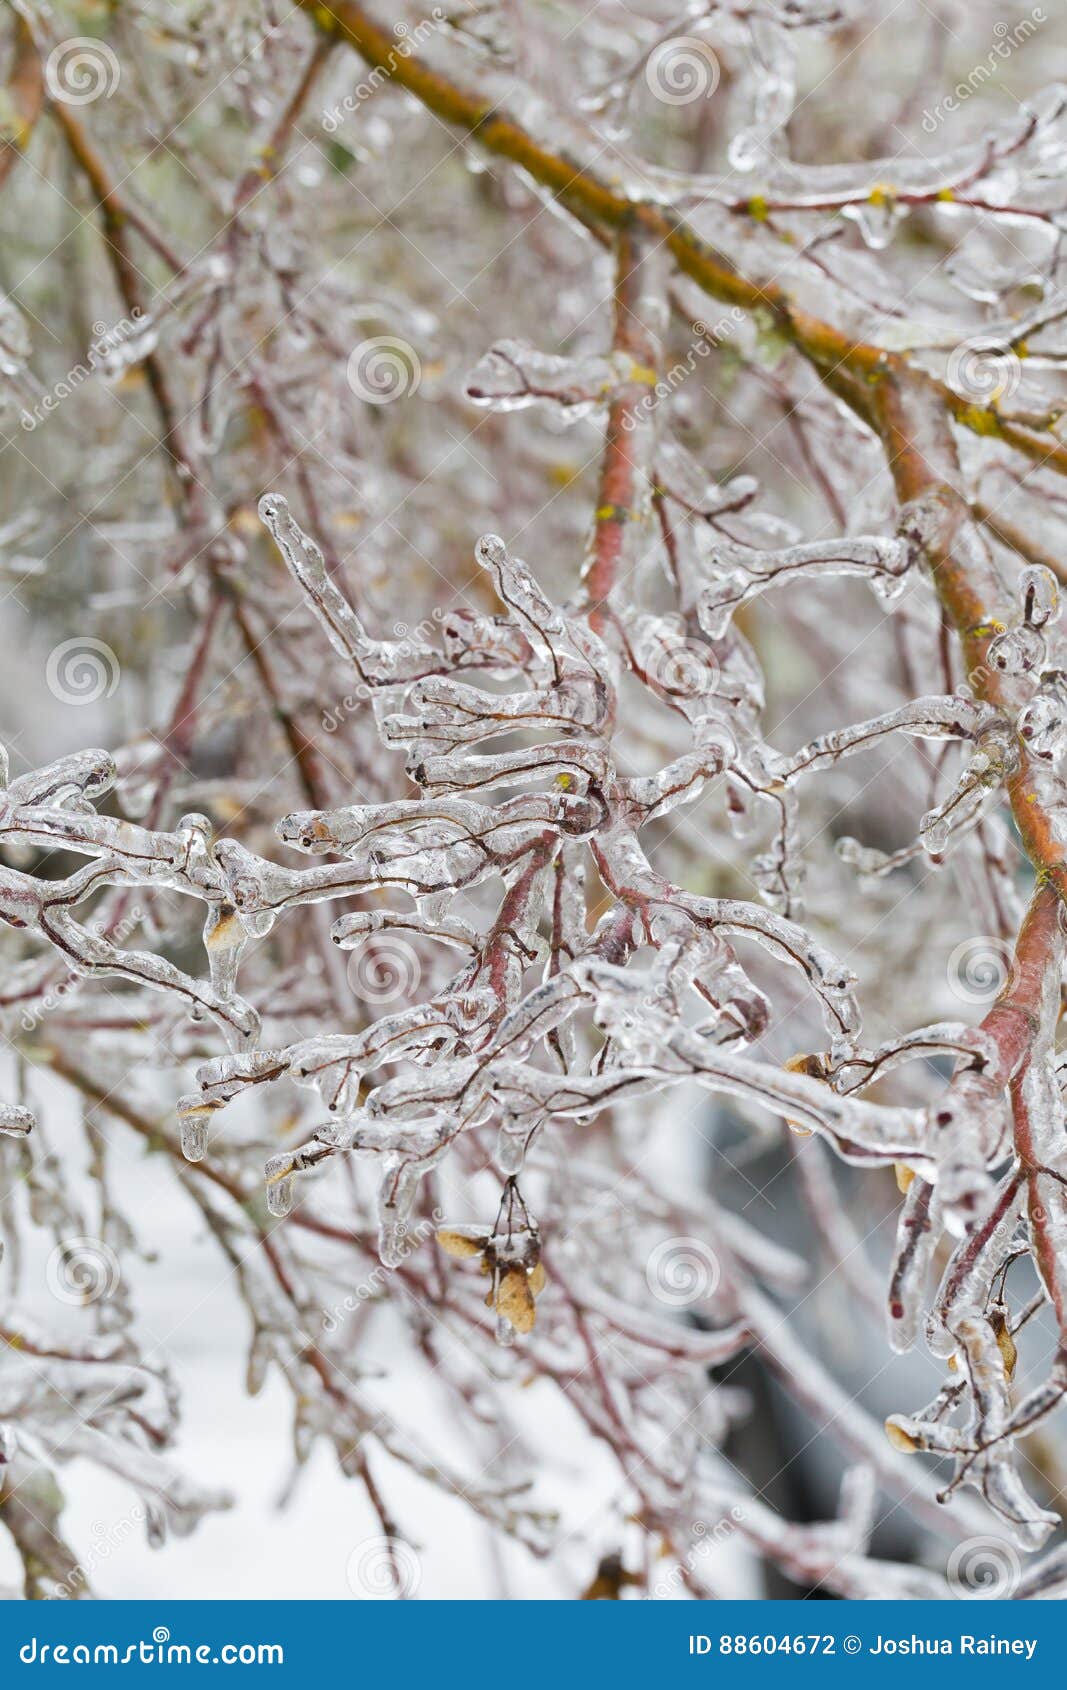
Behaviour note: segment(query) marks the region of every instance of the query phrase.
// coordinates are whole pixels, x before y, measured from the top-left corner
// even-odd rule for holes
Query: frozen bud
[[[1019,733],[1032,755],[1046,761],[1055,761],[1067,748],[1067,693],[1058,686],[1053,689],[1042,689],[1024,707],[1019,716]]]
[[[205,840],[210,840],[214,832],[213,825],[207,816],[199,812],[190,812],[180,817],[177,827],[178,834],[194,834]]]
[[[876,848],[863,846],[861,842],[850,836],[843,836],[835,843],[835,851],[840,860],[856,870],[861,876],[873,878],[881,876],[891,865],[892,860],[888,854]]]
[[[901,509],[897,530],[917,558],[939,553],[950,540],[958,514],[949,491],[937,488],[905,504]]]
[[[1046,642],[1038,627],[1023,622],[1015,627],[1003,630],[991,640],[987,653],[988,663],[1003,674],[1018,675],[1030,673],[1044,662],[1046,653]]]
[[[1028,566],[1021,571],[1018,582],[1018,590],[1022,600],[1024,621],[1031,627],[1040,628],[1058,616],[1059,604],[1058,583],[1050,570],[1042,566]]]
[[[285,816],[276,825],[275,831],[282,842],[305,851],[314,852],[328,851],[336,847],[324,813],[317,811],[302,811]]]
[[[0,1134],[19,1137],[24,1137],[31,1132],[35,1124],[35,1117],[30,1110],[22,1106],[0,1103]]]

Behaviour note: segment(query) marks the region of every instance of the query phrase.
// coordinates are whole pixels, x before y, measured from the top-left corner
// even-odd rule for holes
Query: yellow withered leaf
[[[818,1053],[797,1053],[785,1062],[784,1067],[787,1072],[803,1074],[816,1079],[826,1080],[826,1071],[823,1059]]]
[[[891,1418],[885,1422],[885,1430],[888,1440],[894,1449],[906,1454],[916,1453],[920,1447],[919,1443],[901,1426]]]
[[[914,1171],[903,1163],[895,1162],[894,1168],[898,1189],[902,1194],[906,1194],[915,1177]]]
[[[229,907],[228,911],[222,911],[211,927],[205,931],[204,939],[205,947],[209,952],[230,948],[245,940],[246,932],[234,909]]]
[[[797,1053],[784,1064],[785,1071],[805,1075],[813,1078],[826,1079],[821,1059],[818,1055],[806,1053]],[[813,1130],[797,1120],[786,1116],[785,1123],[788,1129],[797,1136],[813,1136]]]
[[[192,1122],[202,1120],[209,1120],[214,1113],[217,1105],[202,1101],[194,1096],[180,1101],[177,1112],[180,1121]]]
[[[539,1296],[544,1289],[547,1279],[546,1271],[542,1263],[538,1262],[528,1275],[528,1280],[530,1291],[535,1298]]]
[[[525,1270],[521,1268],[512,1268],[503,1274],[498,1285],[495,1305],[498,1312],[520,1333],[528,1333],[534,1326],[536,1315],[534,1300]]]
[[[469,1258],[481,1255],[485,1246],[485,1235],[479,1235],[457,1228],[444,1228],[437,1231],[436,1236],[437,1242],[446,1253],[457,1258]]]
[[[995,1324],[994,1330],[997,1344],[1004,1362],[1006,1375],[1010,1380],[1014,1377],[1018,1356],[1017,1348],[1012,1335],[1002,1317]]]

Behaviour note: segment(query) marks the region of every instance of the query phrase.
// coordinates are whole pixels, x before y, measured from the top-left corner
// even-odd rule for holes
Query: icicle
[[[945,854],[950,841],[973,829],[999,798],[1000,789],[1018,765],[1018,751],[1013,733],[1005,722],[995,722],[977,735],[975,750],[951,794],[923,816],[920,826],[920,839],[929,856],[940,858]]]
[[[179,1129],[182,1154],[191,1162],[200,1162],[206,1155],[208,1144],[209,1118],[214,1111],[212,1106],[204,1104],[197,1095],[181,1099],[179,1106]]]
[[[293,1204],[295,1180],[291,1155],[280,1154],[270,1158],[265,1166],[266,1193],[267,1207],[273,1217],[283,1219],[290,1213]]]

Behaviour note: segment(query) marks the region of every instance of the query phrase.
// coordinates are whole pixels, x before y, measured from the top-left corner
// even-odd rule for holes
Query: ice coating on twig
[[[707,1367],[765,1366],[849,1457],[834,1518],[794,1525],[746,1494],[736,1533],[799,1584],[857,1597],[946,1595],[938,1568],[890,1566],[870,1554],[878,1488],[949,1533],[989,1529],[991,1506],[1029,1549],[1050,1522],[1022,1493],[1012,1445],[1054,1410],[1063,1390],[1062,1088],[1053,1027],[1063,959],[1041,911],[1063,881],[1065,665],[1045,558],[1057,564],[1063,92],[903,154],[843,111],[824,166],[814,121],[791,159],[797,50],[854,48],[833,5],[804,4],[689,15],[679,84],[675,19],[589,13],[561,76],[533,17],[453,14],[388,57],[392,84],[330,150],[330,181],[311,148],[293,181],[274,183],[317,77],[349,75],[352,34],[297,15],[243,69],[259,164],[232,185],[214,168],[199,178],[219,247],[187,262],[106,166],[130,117],[131,62],[118,103],[52,110],[102,213],[113,282],[129,310],[143,242],[176,279],[103,360],[104,381],[143,368],[168,484],[155,519],[101,525],[87,545],[130,539],[141,567],[162,552],[162,599],[192,630],[172,716],[130,731],[137,701],[123,695],[116,751],[74,753],[2,780],[2,907],[14,956],[1,1007],[27,1067],[5,1091],[2,1155],[38,1226],[95,1226],[124,1264],[139,1244],[113,1204],[104,1120],[171,1166],[250,1311],[249,1389],[273,1372],[293,1397],[296,1464],[325,1440],[387,1526],[395,1461],[542,1555],[552,1526],[524,1488],[536,1468],[507,1414],[516,1380],[557,1389],[626,1476],[626,1529],[642,1532],[647,1591],[662,1543],[696,1595],[718,1593],[690,1550],[740,1489],[716,1447],[750,1405]],[[482,352],[463,313],[427,311],[415,276],[356,298],[313,240],[352,159],[371,181],[441,97],[464,133],[462,156],[504,154],[471,201],[521,222],[537,261],[497,294]],[[19,1461],[70,1403],[93,1420],[92,1370],[107,1393],[109,1442],[74,1440],[70,1450],[137,1477],[155,1535],[217,1501],[144,1459],[174,1418],[147,1405],[121,1283],[62,1355],[20,1318],[3,1335],[32,1361],[1,1405],[28,1428],[0,1442]],[[864,1202],[884,1215],[893,1163],[903,1198],[886,1292],[893,1346],[924,1339],[947,1372],[931,1408],[893,1420],[895,1450],[792,1329],[831,1269],[873,1309]],[[498,1481],[476,1481],[441,1458],[432,1421],[409,1436],[365,1394],[384,1302],[440,1380]],[[813,1217],[811,1262],[733,1211],[726,1161],[668,1191],[657,1141],[666,1128],[747,1168],[781,1144]],[[81,1097],[99,1211],[82,1219],[31,1070],[41,1060]],[[29,400],[40,356],[20,311],[6,323],[5,386]],[[943,1450],[960,1465],[945,1507],[906,1450]],[[400,328],[412,391],[385,409],[379,376]],[[177,45],[163,105],[213,33],[207,15]],[[138,1092],[163,1063],[176,1067],[177,1124]],[[947,954],[981,929],[1003,966],[969,973]],[[943,260],[913,315],[908,289],[928,240]],[[116,505],[127,468],[122,433],[99,444]],[[427,252],[455,209],[443,172],[427,230]],[[1019,1593],[1056,1592],[1063,1579],[1055,1551]],[[1014,946],[1027,858],[1036,868],[1037,905]],[[17,580],[22,530],[2,525],[0,569]],[[691,174],[654,163],[666,134],[683,159],[694,118]],[[723,72],[720,98],[688,100],[685,82]],[[461,450],[455,425],[483,406]]]

